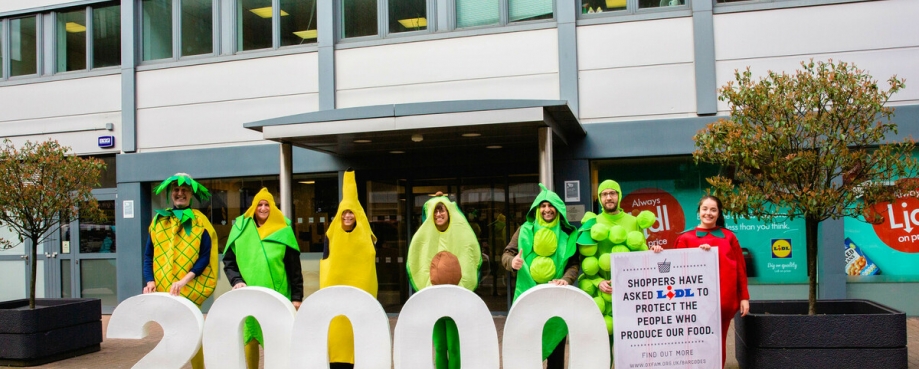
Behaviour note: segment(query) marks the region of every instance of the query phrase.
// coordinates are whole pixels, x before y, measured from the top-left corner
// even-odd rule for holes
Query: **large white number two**
[[[110,318],[107,329],[107,338],[132,339],[141,339],[147,337],[149,324],[154,321],[162,327],[164,334],[163,339],[146,355],[133,366],[134,369],[179,369],[194,356],[200,347],[204,320],[199,308],[184,297],[175,297],[165,293],[153,293],[134,296],[120,303],[116,308]]]

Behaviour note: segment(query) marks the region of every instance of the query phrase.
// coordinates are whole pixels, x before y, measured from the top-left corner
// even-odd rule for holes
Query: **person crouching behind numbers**
[[[264,187],[254,198],[251,206],[246,212],[235,219],[227,241],[226,251],[223,259],[225,273],[232,288],[237,289],[249,286],[256,286],[270,288],[290,299],[295,308],[299,308],[303,295],[303,280],[299,257],[300,253],[298,245],[289,221],[275,205],[273,196]],[[259,368],[259,345],[264,343],[260,326],[254,318],[247,316],[244,331],[245,353],[247,368],[255,369]]]

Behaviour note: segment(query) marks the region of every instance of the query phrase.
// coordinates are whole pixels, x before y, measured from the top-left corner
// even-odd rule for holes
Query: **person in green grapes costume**
[[[588,212],[582,219],[582,224],[578,231],[577,244],[583,274],[578,277],[578,287],[593,297],[605,320],[611,345],[613,341],[613,326],[611,296],[613,290],[611,285],[610,258],[611,253],[642,251],[649,250],[643,230],[653,225],[656,220],[655,215],[649,211],[642,211],[636,216],[623,211],[619,205],[622,197],[620,184],[612,180],[604,180],[598,187],[598,197],[602,212],[598,215]]]
[[[526,216],[526,222],[520,226],[505,249],[502,258],[502,265],[508,270],[516,274],[516,286],[514,296],[514,302],[524,292],[540,284],[548,284],[566,286],[574,283],[578,273],[578,259],[572,257],[576,251],[575,239],[571,234],[577,229],[568,222],[566,208],[560,197],[555,193],[547,189],[543,184],[539,184],[541,191],[532,204]],[[543,332],[542,358],[547,361],[547,369],[564,369],[565,340],[568,328],[560,318],[554,317],[547,322]]]

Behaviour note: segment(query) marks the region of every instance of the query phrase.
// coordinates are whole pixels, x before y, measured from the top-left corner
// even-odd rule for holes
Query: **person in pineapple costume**
[[[433,285],[454,284],[474,292],[479,280],[478,270],[482,262],[481,250],[476,235],[458,206],[441,193],[437,194],[425,203],[422,209],[422,224],[413,236],[408,250],[406,266],[412,288],[417,291]],[[461,369],[459,336],[455,322],[449,318],[442,318],[435,323],[433,337],[435,364],[437,369]]]
[[[145,246],[143,262],[143,273],[145,284],[142,293],[167,292],[174,296],[183,296],[199,306],[212,294],[216,286],[218,273],[217,266],[217,256],[218,248],[216,231],[203,213],[190,207],[193,197],[206,202],[210,197],[209,191],[185,173],[178,173],[164,180],[154,191],[157,195],[168,188],[173,208],[157,210],[149,227],[149,238]],[[191,360],[192,368],[203,369],[203,353],[200,349]]]
[[[516,286],[514,296],[514,302],[523,293],[536,285],[548,283],[553,285],[566,286],[574,283],[578,273],[578,259],[572,257],[576,251],[575,237],[570,235],[576,230],[568,221],[565,204],[557,194],[547,189],[543,184],[539,184],[541,191],[532,204],[526,216],[526,222],[518,229],[505,249],[502,259],[502,263],[506,269],[516,274]],[[564,369],[565,339],[567,335],[567,327],[561,319],[556,317],[549,320],[544,328],[542,356],[547,362],[547,369]]]
[[[610,253],[644,251],[649,250],[643,231],[656,221],[655,215],[648,211],[642,211],[636,217],[620,209],[621,191],[620,185],[612,180],[604,180],[598,187],[598,197],[602,212],[598,215],[588,212],[582,219],[582,227],[578,230],[577,245],[583,273],[578,279],[578,287],[592,297],[603,314],[610,337],[610,345],[613,341],[613,326],[611,296],[613,290],[611,286]]]
[[[358,199],[357,189],[354,172],[349,170],[344,173],[342,195],[342,199],[337,212],[326,233],[328,239],[320,265],[320,289],[332,286],[343,285],[356,287],[377,298],[378,286],[375,263],[376,256],[374,245],[377,240],[370,227],[370,223]],[[352,326],[347,318],[340,316],[332,319],[329,331],[329,357],[331,369],[354,368],[354,340]]]
[[[296,238],[290,226],[290,222],[276,206],[273,197],[267,189],[263,188],[255,196],[250,207],[246,212],[235,219],[228,238],[224,258],[224,270],[228,280],[233,289],[254,286],[270,288],[290,299],[295,308],[299,308],[303,295],[303,280],[299,257],[300,253]],[[248,369],[257,369],[259,365],[259,344],[264,344],[261,330],[257,320],[247,316],[244,329],[245,355]]]

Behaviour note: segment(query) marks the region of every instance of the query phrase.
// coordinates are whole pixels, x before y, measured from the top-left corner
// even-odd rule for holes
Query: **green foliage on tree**
[[[895,109],[885,106],[891,95],[904,88],[904,80],[893,76],[887,81],[889,88],[885,90],[866,72],[848,62],[811,62],[801,63],[803,69],[792,74],[769,72],[767,76],[755,81],[749,69],[735,72],[735,81],[729,82],[721,89],[719,99],[730,104],[730,117],[708,125],[694,137],[696,148],[693,154],[695,161],[722,165],[722,174],[706,179],[712,186],[711,191],[723,200],[725,211],[732,215],[769,221],[775,217],[801,218],[805,220],[809,283],[809,314],[815,314],[817,246],[818,224],[824,220],[867,215],[869,221],[878,221],[869,209],[871,204],[892,200],[910,188],[910,181],[896,180],[917,174],[919,165],[912,155],[915,143],[911,138],[896,142],[891,141],[889,135],[897,134],[897,126],[892,120]]]
[[[29,305],[32,310],[35,306],[35,297],[37,261],[35,247],[59,229],[62,222],[80,218],[100,221],[104,216],[91,192],[92,188],[99,185],[100,173],[106,167],[100,159],[82,158],[69,154],[70,149],[50,140],[42,143],[27,142],[18,150],[9,139],[4,139],[0,149],[0,227],[5,227],[18,236],[17,240],[0,239],[0,247],[5,249],[20,246],[25,239],[31,241],[30,269],[31,279],[29,294]]]

